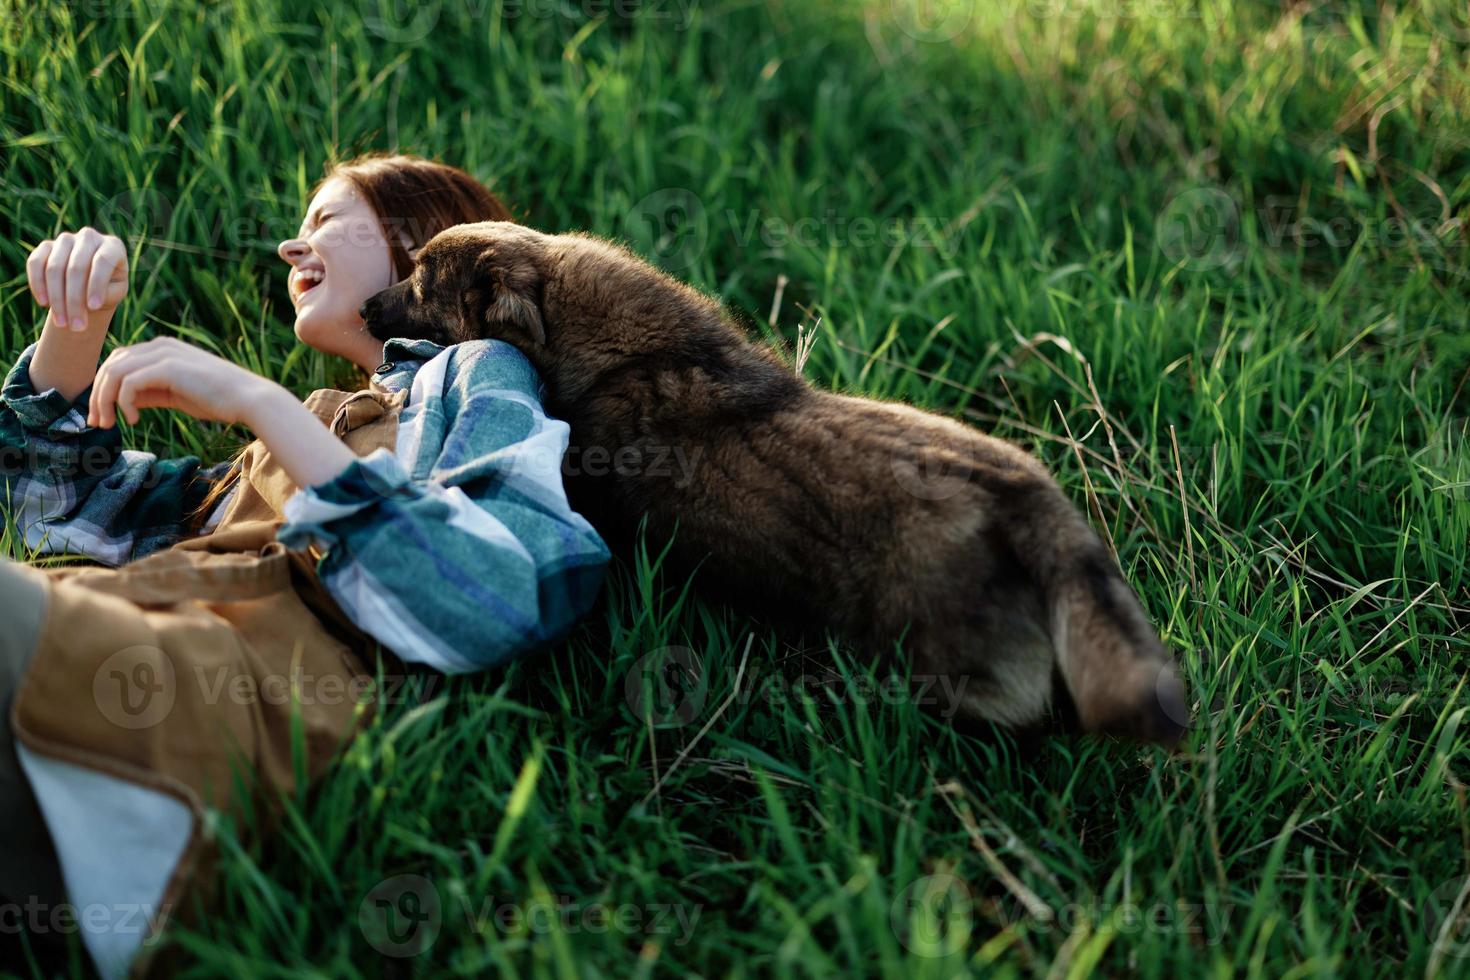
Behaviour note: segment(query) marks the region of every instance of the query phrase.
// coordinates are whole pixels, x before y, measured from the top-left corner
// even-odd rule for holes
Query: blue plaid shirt
[[[329,482],[301,490],[288,500],[278,538],[294,549],[315,543],[327,550],[318,567],[324,584],[355,624],[405,659],[449,672],[471,671],[496,664],[563,635],[596,599],[610,554],[599,536],[567,503],[560,468],[569,426],[543,413],[539,377],[522,354],[502,341],[472,341],[445,348],[426,341],[390,340],[375,382],[389,391],[409,389],[394,453],[383,449],[356,460]],[[69,403],[57,390],[35,391],[28,375],[35,344],[23,351],[0,392],[0,501],[29,547],[41,553],[77,553],[116,566],[173,544],[189,533],[188,517],[230,464],[205,467],[195,456],[168,460],[122,447],[118,429],[89,428],[85,421],[89,389]]]

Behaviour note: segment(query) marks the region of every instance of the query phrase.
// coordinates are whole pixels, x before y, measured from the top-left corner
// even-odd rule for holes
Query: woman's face
[[[278,253],[291,267],[287,284],[295,311],[295,334],[301,342],[326,353],[346,357],[371,373],[381,361],[382,344],[367,333],[357,311],[366,299],[396,282],[390,251],[377,215],[349,179],[334,176],[325,182],[310,203],[297,237],[280,243]]]

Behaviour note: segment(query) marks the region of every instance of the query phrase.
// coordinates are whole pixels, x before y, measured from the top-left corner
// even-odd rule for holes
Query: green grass
[[[1470,873],[1465,672],[1470,662],[1470,489],[1466,217],[1470,217],[1470,24],[1463,4],[943,0],[855,5],[834,0],[613,4],[431,3],[432,33],[372,2],[323,8],[279,2],[28,4],[7,0],[0,35],[0,355],[11,361],[41,324],[24,286],[24,255],[42,237],[89,222],[134,235],[134,288],[115,322],[118,341],[183,332],[305,392],[347,375],[294,343],[276,241],[297,226],[305,189],[332,157],[391,145],[460,163],[486,179],[535,227],[617,235],[747,315],[753,332],[792,343],[799,323],[821,325],[805,374],[823,386],[909,401],[963,417],[1036,451],[1090,510],[1183,666],[1194,700],[1194,725],[1182,754],[1087,740],[961,736],[911,704],[791,688],[791,678],[836,666],[848,694],[870,676],[827,649],[801,648],[659,573],[656,551],[616,570],[602,604],[565,647],[391,708],[269,842],[226,847],[221,898],[211,915],[173,933],[190,975],[825,976],[1470,976],[1465,928],[1439,928]],[[396,875],[422,875],[441,909],[428,949],[409,959],[380,959],[358,922],[364,896]],[[672,646],[693,649],[702,663],[688,725],[626,692]],[[128,437],[138,448],[222,458],[243,435],[152,412]],[[623,910],[606,928],[591,909]]]

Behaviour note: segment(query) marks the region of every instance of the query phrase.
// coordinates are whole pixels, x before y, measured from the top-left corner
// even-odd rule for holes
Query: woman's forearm
[[[283,387],[270,381],[255,399],[245,422],[270,451],[275,459],[298,486],[303,488],[326,483],[343,472],[357,458],[354,452],[331,432],[315,414]]]
[[[84,330],[76,331],[56,326],[53,321],[53,314],[49,312],[29,367],[30,380],[37,393],[54,388],[69,401],[74,399],[92,383],[98,367],[99,359],[114,311],[89,311],[88,327]]]

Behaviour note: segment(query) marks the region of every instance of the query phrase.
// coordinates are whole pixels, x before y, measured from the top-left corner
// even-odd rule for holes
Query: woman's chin
[[[341,346],[342,341],[351,331],[342,323],[340,318],[330,316],[329,312],[316,307],[308,299],[298,308],[294,328],[295,335],[303,344],[331,353],[336,353],[335,348]]]
[[[318,347],[319,332],[310,314],[298,313],[294,326],[294,332],[298,340],[302,343],[312,347]]]
[[[293,331],[299,342],[327,354],[346,358],[360,364],[375,357],[381,352],[382,342],[375,339],[366,331],[364,323],[354,309],[341,316],[329,316],[325,310],[309,308],[298,309]]]

